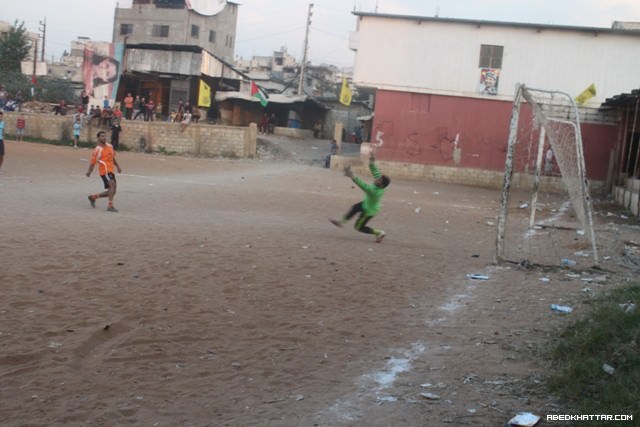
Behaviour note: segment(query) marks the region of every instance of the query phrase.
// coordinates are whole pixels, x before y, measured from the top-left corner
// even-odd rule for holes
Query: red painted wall
[[[453,156],[456,134],[460,134],[458,145],[462,153],[459,167],[501,171],[504,167],[512,103],[505,101],[378,90],[371,140],[374,144],[377,130],[384,132],[384,144],[376,153],[381,160],[434,165],[456,166]],[[587,171],[589,179],[606,180],[609,154],[614,145],[617,134],[617,127],[597,124],[586,124],[581,126]],[[516,171],[522,171],[527,163],[535,165],[535,153],[529,153],[525,144],[518,144],[514,155]],[[526,107],[521,112],[522,117],[530,115]],[[526,140],[535,136],[528,135]]]

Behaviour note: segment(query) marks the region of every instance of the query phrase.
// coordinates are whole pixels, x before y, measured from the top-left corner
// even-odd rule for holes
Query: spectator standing
[[[134,103],[134,99],[131,94],[132,93],[127,93],[127,95],[124,99],[123,101],[124,107],[124,115],[127,120],[131,120],[132,116],[133,109]]]
[[[89,107],[89,103],[90,99],[88,94],[87,94],[86,90],[83,90],[81,93],[81,102],[84,114],[88,114]]]
[[[108,98],[105,94],[103,101],[103,109],[106,109],[110,107],[110,103]]]
[[[136,95],[133,104],[132,119],[135,120],[140,113],[141,105],[141,100],[139,95]]]
[[[176,113],[175,121],[180,122],[181,122],[184,114],[184,105],[182,100],[178,100],[178,105]]]
[[[268,133],[273,135],[276,124],[276,117],[275,113],[272,113],[268,123]]]
[[[21,114],[18,118],[16,122],[16,132],[18,139],[19,142],[22,142],[23,140],[24,131],[26,126],[26,121],[23,115]]]
[[[145,121],[154,121],[155,107],[155,105],[152,99],[149,99],[149,100],[146,104],[145,114],[144,119],[145,117]]]
[[[82,125],[81,126],[81,121],[80,116],[76,117],[74,122],[73,125],[73,148],[77,149]]]
[[[139,99],[139,108],[137,112],[134,116],[134,120],[136,120],[141,114],[143,119],[143,121],[146,115],[146,99],[143,97]],[[135,106],[135,101],[134,104]]]
[[[115,118],[122,119],[123,115],[123,114],[119,106],[119,105],[116,104],[112,110],[114,119]]]
[[[113,123],[111,127],[111,145],[113,146],[114,150],[118,150],[119,144],[119,136],[122,130],[121,125],[121,119],[117,118],[113,120]]]
[[[258,127],[259,133],[266,134],[267,134],[268,130],[269,122],[269,115],[265,112],[262,117],[261,119]]]

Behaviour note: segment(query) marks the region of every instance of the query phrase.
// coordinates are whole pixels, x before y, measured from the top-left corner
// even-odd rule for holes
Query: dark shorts
[[[113,181],[115,184],[116,180],[114,173],[107,173],[106,175],[102,175],[100,176],[104,184],[104,188],[107,189],[109,188],[109,181]]]
[[[0,156],[4,156],[5,152],[4,142],[1,138],[0,140]]]

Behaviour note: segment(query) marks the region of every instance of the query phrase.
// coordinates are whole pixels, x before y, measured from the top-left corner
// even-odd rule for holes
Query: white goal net
[[[591,203],[586,174],[578,111],[573,98],[564,92],[533,89],[519,84],[513,103],[505,168],[504,181],[497,227],[496,248],[496,261],[528,262],[533,264],[552,265],[565,264],[574,265],[576,257],[589,257],[597,264],[598,258]],[[517,183],[519,200],[513,202],[513,194]]]

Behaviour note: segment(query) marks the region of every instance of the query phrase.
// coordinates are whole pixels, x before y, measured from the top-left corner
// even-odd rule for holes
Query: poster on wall
[[[90,104],[102,106],[106,99],[111,107],[116,99],[124,49],[122,43],[115,44],[111,43],[90,43],[85,46],[84,52],[83,73],[84,89],[90,97]]]
[[[493,95],[497,95],[498,91],[500,69],[494,68],[481,68],[480,71],[479,93]]]

